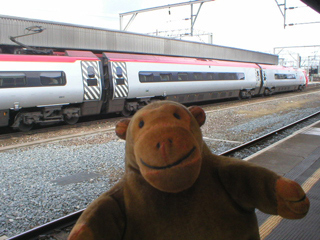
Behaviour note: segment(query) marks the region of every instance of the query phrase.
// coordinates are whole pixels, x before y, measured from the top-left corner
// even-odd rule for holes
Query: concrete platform
[[[284,219],[278,216],[273,216],[257,211],[257,215],[259,223],[261,239],[268,239],[272,240],[276,239],[301,240],[301,239],[316,240],[320,239],[320,155],[320,121],[310,126],[303,129],[275,144],[249,157],[245,160],[261,165],[301,184],[311,202],[311,206],[308,215],[304,218],[300,220],[290,220]]]

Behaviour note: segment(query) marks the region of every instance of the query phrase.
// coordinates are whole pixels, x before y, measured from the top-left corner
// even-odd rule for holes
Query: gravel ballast
[[[5,235],[10,237],[30,229],[84,208],[92,201],[115,184],[124,172],[124,156],[125,142],[116,137],[112,130],[111,132],[103,132],[75,138],[4,151],[0,151],[0,160],[1,164],[0,177],[0,236]],[[204,139],[214,153],[218,154],[247,141],[299,119],[316,111],[320,111],[320,93],[315,93],[297,97],[285,98],[264,103],[250,104],[243,105],[243,102],[239,102],[239,106],[219,110],[209,107],[204,108],[208,111],[206,123],[202,128]],[[103,122],[101,128],[105,127]]]

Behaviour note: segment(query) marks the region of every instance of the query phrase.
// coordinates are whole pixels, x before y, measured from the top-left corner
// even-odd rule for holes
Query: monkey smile
[[[189,157],[190,157],[190,156],[196,149],[196,147],[193,147],[186,155],[177,161],[171,164],[164,166],[152,166],[150,165],[145,162],[140,158],[141,163],[147,167],[152,169],[161,170],[173,167],[180,164],[182,162]]]

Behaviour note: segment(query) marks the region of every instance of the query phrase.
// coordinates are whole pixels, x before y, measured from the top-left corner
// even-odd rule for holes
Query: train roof
[[[202,58],[175,57],[167,56],[154,55],[136,54],[119,53],[107,52],[103,52],[103,56],[109,60],[107,61],[118,62],[131,62],[154,63],[158,63],[175,64],[198,65],[221,66],[238,67],[242,67],[259,68],[257,64],[252,63],[229,61],[218,60]]]
[[[258,64],[262,67],[260,68],[267,69],[282,70],[290,70],[295,71],[299,69],[297,68],[287,67],[279,65],[272,65]]]
[[[75,62],[80,60],[91,61],[96,61],[100,59],[96,57],[85,57],[65,56],[45,55],[30,55],[10,54],[0,54],[0,61],[6,61],[25,62]]]

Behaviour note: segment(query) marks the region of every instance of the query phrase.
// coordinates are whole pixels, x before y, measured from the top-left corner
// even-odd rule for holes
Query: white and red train
[[[217,60],[180,57],[174,57],[105,52],[98,55],[84,51],[66,51],[64,55],[18,55],[0,54],[0,127],[10,126],[23,131],[29,130],[36,124],[64,121],[70,124],[76,123],[80,116],[119,112],[127,116],[150,102],[164,99],[187,103],[237,97],[245,98],[257,95],[269,95],[276,92],[302,90],[309,82],[303,70],[278,66],[252,63],[221,61]]]

